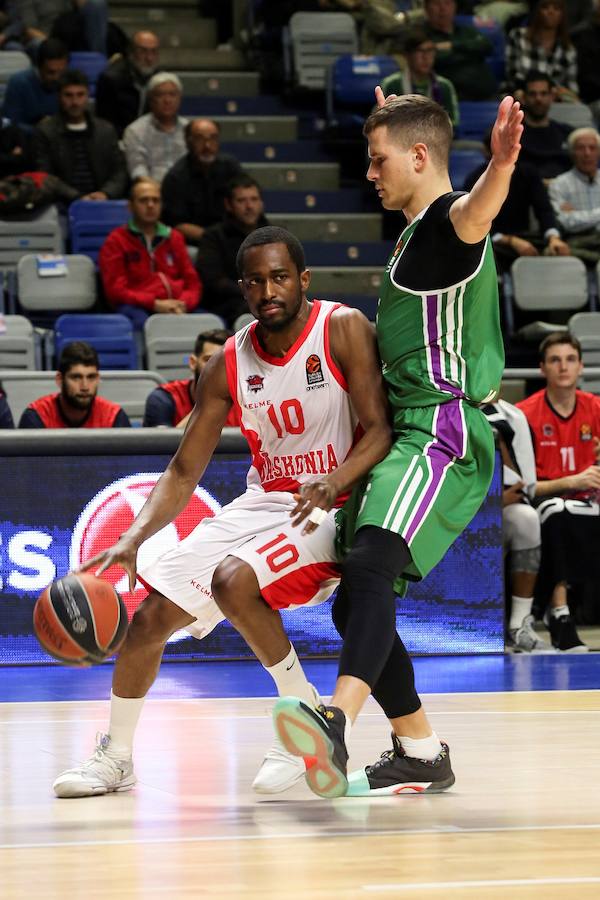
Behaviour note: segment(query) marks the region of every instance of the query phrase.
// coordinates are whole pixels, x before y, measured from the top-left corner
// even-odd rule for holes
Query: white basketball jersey
[[[271,357],[261,346],[256,335],[256,322],[251,323],[228,340],[225,349],[228,384],[233,401],[239,408],[241,427],[251,450],[252,464],[247,477],[248,487],[261,487],[266,491],[295,491],[303,483],[330,472],[345,460],[355,441],[358,421],[351,404],[345,379],[332,358],[329,345],[329,325],[331,313],[341,304],[315,300],[304,330],[283,358]]]

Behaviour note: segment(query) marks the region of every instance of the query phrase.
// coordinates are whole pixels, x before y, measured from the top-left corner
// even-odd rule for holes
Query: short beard
[[[64,405],[68,408],[69,406],[77,410],[86,410],[90,408],[94,399],[94,395],[84,399],[80,399],[76,396],[71,396],[63,391],[61,395]]]

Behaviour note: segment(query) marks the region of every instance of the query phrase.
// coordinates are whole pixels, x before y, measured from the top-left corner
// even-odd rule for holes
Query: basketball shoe
[[[579,637],[574,621],[570,615],[564,615],[557,618],[551,614],[547,613],[543,620],[549,629],[553,646],[560,652],[571,653],[581,653],[588,652],[589,648]]]
[[[347,796],[357,797],[364,796],[392,795],[403,793],[435,793],[445,791],[455,783],[455,777],[451,768],[448,746],[442,742],[442,750],[434,761],[426,761],[407,756],[397,736],[392,732],[392,749],[384,752],[379,760],[371,766],[352,772],[348,778]]]
[[[314,793],[326,798],[333,798],[345,795],[347,788],[347,766],[348,754],[346,749],[344,736],[346,721],[345,713],[336,707],[320,706],[317,711],[298,698],[286,697],[279,699],[275,705],[273,713],[276,732],[285,750],[295,756],[302,757],[306,769],[305,776],[307,784]]]
[[[515,652],[546,653],[546,654],[556,652],[552,647],[537,634],[533,626],[534,618],[532,614],[525,616],[520,626],[514,629],[509,629],[509,635],[508,646]]]
[[[96,736],[97,745],[94,754],[80,766],[67,770],[59,775],[52,786],[58,798],[76,798],[103,795],[110,792],[120,792],[129,790],[136,784],[136,779],[131,758],[120,759],[110,755],[110,736],[99,732]]]

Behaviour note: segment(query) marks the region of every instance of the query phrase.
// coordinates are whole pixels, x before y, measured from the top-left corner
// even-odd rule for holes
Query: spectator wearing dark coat
[[[146,92],[148,81],[158,71],[160,45],[159,38],[152,31],[138,31],[133,35],[127,55],[118,55],[101,74],[97,81],[95,111],[98,116],[112,123],[120,138],[128,125],[147,111]]]
[[[573,128],[565,124],[551,119],[549,113],[556,96],[554,84],[548,75],[537,71],[532,71],[525,78],[523,93],[524,127],[521,142],[520,162],[527,162],[534,166],[542,179],[551,179],[568,170],[570,166],[570,158],[566,141]]]
[[[30,129],[45,116],[57,114],[58,108],[58,83],[68,64],[68,50],[62,42],[56,39],[49,39],[40,43],[36,58],[36,66],[16,72],[8,78],[2,111],[3,116],[16,125]]]
[[[163,209],[164,221],[182,233],[189,244],[198,244],[206,228],[220,221],[224,213],[224,196],[228,183],[242,171],[240,164],[234,157],[219,152],[220,140],[218,124],[208,119],[195,119],[188,123],[185,130],[185,137],[188,153],[176,162],[165,176],[162,183]]]
[[[268,225],[259,186],[249,175],[241,174],[230,182],[224,199],[225,217],[223,221],[208,228],[200,242],[196,264],[204,285],[203,309],[214,312],[233,325],[237,317],[248,310],[239,286],[236,260],[238,251],[245,237],[257,228]]]
[[[89,89],[87,77],[77,70],[67,70],[61,79],[59,90],[59,113],[43,120],[34,132],[34,149],[37,168],[60,178],[71,190],[71,200],[79,198],[97,200],[123,198],[127,183],[127,175],[124,157],[119,147],[116,132],[111,124],[90,114],[88,109]]]

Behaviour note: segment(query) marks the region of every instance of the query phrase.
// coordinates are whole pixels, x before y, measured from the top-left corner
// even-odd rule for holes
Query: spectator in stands
[[[143,425],[149,427],[185,427],[195,402],[197,382],[207,362],[225,343],[232,333],[222,328],[198,333],[193,352],[189,358],[189,367],[193,377],[165,383],[154,389],[147,398],[145,409]],[[239,426],[239,420],[233,405],[225,422],[226,426]]]
[[[582,652],[588,649],[579,638],[568,607],[567,587],[589,579],[597,583],[600,572],[600,510],[597,500],[600,484],[600,398],[576,388],[583,368],[580,342],[566,331],[549,335],[541,342],[539,355],[541,371],[547,387],[517,404],[527,417],[533,438],[536,463],[536,499],[543,501],[538,506],[542,532],[542,558],[536,595],[549,607],[546,616],[554,647],[564,652]]]
[[[394,54],[398,52],[398,48],[404,45],[404,38],[408,29],[415,26],[423,26],[425,19],[422,0],[363,0],[362,9],[363,24],[361,35],[361,51],[366,54]]]
[[[556,100],[578,100],[577,65],[577,54],[568,33],[565,5],[564,0],[539,0],[534,10],[529,25],[512,29],[509,34],[506,46],[506,77],[509,89],[514,92],[522,90],[527,72],[534,70],[545,73],[556,85]]]
[[[498,268],[506,271],[516,258],[522,256],[537,256],[541,253],[548,256],[565,256],[571,254],[568,245],[561,239],[557,221],[545,186],[535,167],[529,164],[518,161],[511,180],[508,195],[491,228],[492,242]],[[470,191],[489,163],[487,161],[467,176],[464,185],[464,190]],[[487,158],[491,158],[491,134],[489,130],[484,137],[484,145]],[[539,226],[538,231],[532,231],[530,223],[532,211]]]
[[[61,41],[52,38],[42,42],[37,51],[36,66],[12,74],[7,83],[2,111],[2,115],[16,125],[32,129],[43,117],[58,113],[58,87],[60,79],[68,66],[68,52],[66,47]]]
[[[406,68],[385,78],[382,84],[382,88],[386,97],[390,94],[419,94],[428,97],[443,106],[455,127],[459,124],[459,112],[457,96],[453,84],[446,78],[437,74],[434,70],[436,53],[436,45],[427,35],[423,29],[419,28],[408,33],[403,45],[403,49],[406,60]]]
[[[185,314],[194,310],[198,305],[202,292],[202,285],[190,260],[183,236],[160,221],[161,211],[160,185],[155,180],[145,177],[136,180],[131,188],[129,204],[131,218],[128,224],[116,228],[109,234],[100,251],[99,268],[107,301],[119,312],[129,317],[137,329],[141,329],[146,318],[153,313]]]
[[[1,382],[0,383],[0,429],[14,429],[14,423],[11,411]]]
[[[123,140],[129,174],[132,179],[139,177],[150,177],[161,182],[167,172],[186,153],[185,128],[188,120],[178,115],[182,97],[182,84],[177,75],[167,72],[159,72],[152,76],[147,85],[147,95],[150,112],[133,121],[124,131]]]
[[[6,124],[0,120],[0,179],[10,176],[34,170],[32,151],[31,137],[16,125]]]
[[[600,123],[600,0],[594,0],[593,13],[591,18],[573,37],[577,55],[579,93],[582,100],[591,106],[597,121]]]
[[[97,115],[111,122],[121,137],[126,127],[146,112],[146,101],[148,80],[158,71],[160,45],[159,38],[152,31],[138,31],[133,35],[128,52],[113,59],[99,77],[96,89],[96,101],[95,110]]]
[[[21,20],[19,15],[18,0],[4,0],[0,5],[0,49],[8,51],[23,51],[22,34],[23,29]]]
[[[257,228],[268,224],[264,211],[264,206],[258,182],[242,172],[229,183],[225,198],[225,216],[223,221],[207,228],[200,242],[196,264],[204,285],[203,308],[216,313],[232,325],[238,316],[248,311],[240,289],[236,261],[238,251],[245,237]]]
[[[37,169],[56,175],[70,190],[70,199],[104,200],[122,198],[125,192],[127,179],[124,157],[119,147],[116,132],[111,124],[92,115],[88,110],[89,94],[88,80],[85,74],[76,70],[67,70],[61,78],[59,89],[59,111],[56,115],[45,118],[37,127],[34,133],[34,150]]]
[[[525,76],[523,94],[524,128],[521,140],[520,161],[534,165],[542,179],[551,179],[566,171],[570,164],[567,146],[567,139],[572,129],[569,125],[552,120],[549,115],[552,104],[556,97],[554,85],[550,77],[539,71],[533,70]]]
[[[119,405],[98,396],[100,377],[98,356],[96,350],[86,342],[76,341],[66,344],[61,353],[56,374],[56,383],[60,392],[39,398],[28,405],[20,417],[19,428],[97,428],[130,427],[129,418]]]
[[[502,514],[504,546],[509,558],[511,596],[511,610],[508,625],[508,644],[517,651],[532,652],[542,652],[548,649],[548,644],[534,631],[534,617],[532,613],[536,581],[540,566],[541,548],[541,529],[539,516],[530,502],[535,494],[536,478],[535,459],[531,436],[527,420],[523,412],[506,401],[499,400],[483,407],[483,412],[496,430],[503,463],[503,477]]]
[[[595,265],[600,259],[600,175],[598,168],[600,153],[600,135],[594,128],[581,128],[575,130],[569,135],[568,144],[574,165],[570,170],[557,177],[550,183],[549,192],[554,211],[568,243],[571,253],[591,265]]]
[[[107,0],[19,0],[19,13],[22,21],[24,38],[28,46],[33,46],[51,36],[58,37],[65,42],[70,50],[85,50],[106,53],[107,11]]]
[[[189,244],[197,244],[202,237],[206,228],[222,219],[224,211],[224,195],[228,183],[242,171],[239,163],[231,155],[220,153],[220,137],[218,124],[208,119],[195,119],[188,123],[185,130],[185,139],[188,152],[178,160],[165,176],[162,187],[164,218],[166,222],[179,230]]]
[[[489,38],[470,25],[455,24],[456,0],[425,0],[426,34],[436,45],[436,71],[451,81],[460,100],[482,100],[491,98],[496,93],[497,85],[493,74],[486,62],[486,57],[491,55],[493,47]]]

